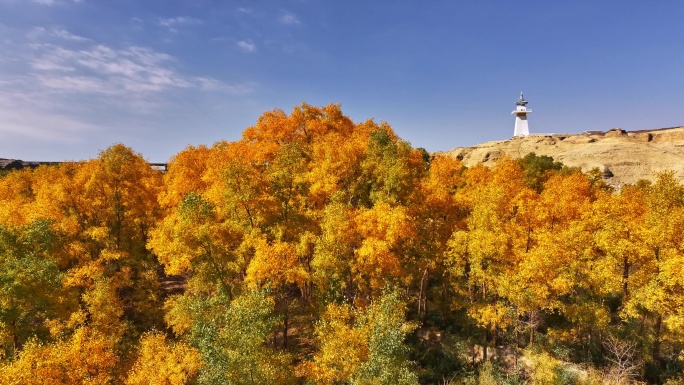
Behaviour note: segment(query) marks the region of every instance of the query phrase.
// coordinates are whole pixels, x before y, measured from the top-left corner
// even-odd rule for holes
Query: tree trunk
[[[518,311],[516,308],[516,317],[514,329],[514,351],[515,369],[516,373],[518,370],[518,356],[519,334],[519,323],[520,323]]]
[[[286,304],[286,306],[284,318],[283,343],[285,349],[287,350],[288,346],[288,336],[289,318],[289,314],[288,309]]]
[[[11,323],[12,328],[13,348],[13,355],[15,359],[19,353],[21,349],[21,345],[18,334],[17,330],[16,321],[14,318]]]
[[[623,301],[625,301],[628,295],[628,285],[629,273],[630,265],[629,260],[627,256],[624,256],[623,263],[623,285],[622,289],[623,293]]]
[[[652,351],[653,363],[656,368],[660,368],[660,360],[661,362],[660,353],[660,348],[661,342],[660,337],[662,325],[662,316],[658,315],[654,327],[654,339]]]
[[[418,314],[418,319],[422,319],[425,314],[426,310],[426,305],[425,303],[427,299],[427,295],[423,293],[425,293],[425,288],[428,277],[428,268],[426,267],[424,271],[423,275],[421,279],[419,291],[417,308]],[[422,299],[425,297],[425,300]]]
[[[537,310],[533,310],[529,312],[530,336],[529,345],[533,345],[535,341],[535,333],[537,325]]]
[[[487,361],[488,351],[488,332],[485,328],[484,332],[483,351],[483,362],[485,362]]]

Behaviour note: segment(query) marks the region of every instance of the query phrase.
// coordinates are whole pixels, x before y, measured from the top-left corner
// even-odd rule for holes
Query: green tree
[[[409,385],[418,384],[418,379],[408,358],[409,349],[404,342],[406,336],[416,328],[416,324],[405,321],[406,306],[396,290],[386,288],[381,295],[365,308],[354,309],[351,305],[346,304],[338,305],[330,303],[316,327],[316,335],[318,349],[310,360],[298,365],[297,373],[316,384],[392,385],[396,384]]]
[[[75,304],[74,297],[62,288],[63,276],[51,254],[60,246],[58,237],[50,227],[50,221],[38,220],[30,225],[11,228],[0,226],[0,341],[7,357],[13,357],[31,337],[44,341],[49,337],[49,326],[45,321],[58,317],[64,317]]]
[[[417,326],[405,320],[406,305],[401,300],[397,291],[386,289],[382,296],[371,304],[367,310],[359,317],[359,323],[367,332],[368,359],[360,365],[359,371],[352,376],[351,383],[355,385],[411,385],[418,384],[418,379],[412,368],[412,364],[408,359],[408,349],[404,342],[406,335],[411,333]]]
[[[539,156],[532,152],[519,159],[518,161],[524,170],[524,179],[527,186],[539,192],[540,192],[544,184],[555,171],[559,171],[563,168],[563,164],[554,160],[552,157],[544,155]]]
[[[199,372],[198,381],[199,385],[220,384],[236,385],[246,384],[250,385],[263,384],[286,384],[292,381],[292,365],[288,354],[269,347],[267,341],[275,326],[276,320],[273,316],[273,301],[262,291],[248,291],[231,301],[226,295],[220,294],[207,299],[197,298],[191,305],[190,310],[194,317],[189,337],[190,341],[200,352],[205,366]]]

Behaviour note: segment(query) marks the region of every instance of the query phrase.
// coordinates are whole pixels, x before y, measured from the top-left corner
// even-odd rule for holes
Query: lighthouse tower
[[[515,103],[517,107],[512,113],[516,116],[514,133],[514,137],[517,136],[525,136],[529,135],[529,131],[527,118],[527,114],[533,112],[525,106],[529,103],[524,99],[522,91],[521,91],[519,100]]]

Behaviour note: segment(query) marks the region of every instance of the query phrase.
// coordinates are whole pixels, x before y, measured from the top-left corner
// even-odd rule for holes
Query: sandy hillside
[[[532,135],[525,137],[515,137],[509,140],[489,142],[472,147],[456,148],[445,153],[462,160],[467,167],[480,163],[491,165],[504,156],[519,158],[531,152],[541,155],[548,155],[568,166],[580,167],[584,172],[597,167],[606,174],[609,183],[616,186],[634,183],[640,179],[652,179],[655,174],[662,171],[672,170],[680,181],[684,182],[684,127],[629,132],[619,129],[615,129],[605,132],[588,132],[577,134]]]

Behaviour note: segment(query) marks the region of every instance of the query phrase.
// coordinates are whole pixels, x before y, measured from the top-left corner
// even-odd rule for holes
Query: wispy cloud
[[[28,138],[35,140],[66,142],[76,142],[82,140],[84,132],[96,132],[97,126],[70,115],[70,111],[55,98],[43,89],[31,85],[31,79],[27,76],[22,76],[9,81],[0,79],[0,102],[4,107],[0,112],[0,137],[7,135],[8,139]]]
[[[0,134],[4,133],[12,135],[14,137],[26,137],[36,140],[66,142],[74,142],[83,141],[83,132],[93,132],[98,130],[97,126],[92,124],[86,123],[67,114],[61,114],[57,112],[43,111],[37,114],[35,109],[24,106],[18,106],[18,108],[4,109],[0,112]]]
[[[61,28],[56,28],[52,30],[52,34],[56,37],[57,37],[68,40],[84,42],[85,41],[90,41],[90,39],[81,36],[75,35]]]
[[[36,72],[38,82],[51,89],[66,92],[77,92],[127,95],[160,92],[172,89],[206,89],[207,79],[183,75],[173,68],[174,58],[167,54],[158,52],[149,48],[132,46],[118,50],[103,44],[91,46],[87,49],[72,49],[52,44],[32,44],[36,56],[31,62],[32,67]],[[78,76],[65,76],[64,72],[76,72]],[[229,87],[213,87],[213,89],[232,89]],[[222,84],[219,80],[212,79],[213,83]]]
[[[172,89],[232,90],[234,92],[243,92],[245,88],[227,86],[217,79],[184,75],[175,68],[176,59],[170,55],[146,47],[132,46],[116,48],[103,44],[95,44],[91,43],[84,47],[80,43],[77,49],[68,45],[51,42],[35,42],[28,45],[32,50],[29,55],[29,62],[37,81],[51,89],[72,92],[90,92],[125,95],[145,93],[163,92]],[[89,40],[74,35],[63,29],[53,29],[44,34],[48,36],[56,36],[81,43]],[[243,49],[252,50],[256,49],[253,43],[245,41],[240,45]]]
[[[284,11],[279,20],[282,24],[289,25],[297,25],[301,24],[301,22],[299,18],[294,14],[290,12]]]
[[[50,6],[66,2],[68,1],[50,0],[30,0],[30,2],[43,5]],[[81,3],[84,1],[82,0],[72,0],[70,2],[77,3]],[[11,0],[7,0],[5,1],[11,2]]]
[[[37,59],[33,59],[30,64],[33,69],[40,71],[54,71],[71,72],[76,71],[74,67],[63,65],[58,64],[53,60],[49,58],[39,58]]]
[[[199,85],[200,89],[204,91],[214,91],[225,92],[233,94],[247,94],[251,92],[255,85],[252,83],[246,83],[238,85],[230,85],[212,78],[200,77],[193,78],[195,84]]]
[[[245,52],[255,52],[257,49],[256,45],[251,41],[249,40],[241,40],[237,42],[237,46]]]
[[[106,115],[115,120],[118,111],[127,115],[149,116],[172,103],[173,97],[186,97],[182,93],[193,92],[214,92],[226,94],[248,94],[255,88],[254,84],[248,83],[232,85],[211,77],[188,74],[176,67],[183,67],[174,56],[147,47],[135,46],[116,47],[108,44],[101,44],[74,34],[62,28],[41,28],[22,34],[16,34],[11,46],[13,61],[6,63],[4,71],[0,71],[0,103],[3,107],[0,112],[0,138],[3,134],[67,141],[78,140],[78,132],[97,129]]]
[[[170,32],[177,32],[177,28],[181,26],[197,25],[202,23],[202,21],[196,18],[191,17],[179,16],[179,17],[160,19],[157,20],[156,24],[163,27],[167,28]]]
[[[69,32],[63,28],[57,27],[53,27],[48,29],[43,27],[34,27],[27,35],[27,37],[34,40],[41,39],[45,37],[51,37],[79,42],[83,42],[90,41],[88,38],[81,36],[73,34]]]

